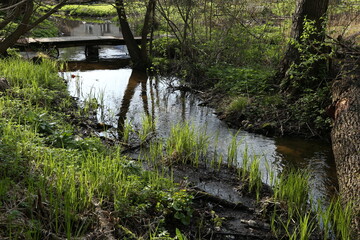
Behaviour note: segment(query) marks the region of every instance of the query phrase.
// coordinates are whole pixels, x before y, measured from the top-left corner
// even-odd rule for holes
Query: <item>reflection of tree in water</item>
[[[119,113],[117,115],[119,116],[118,123],[118,132],[119,138],[122,138],[127,114],[129,110],[130,104],[135,92],[136,87],[140,84],[141,86],[141,97],[143,102],[144,110],[145,114],[149,115],[148,103],[147,94],[147,81],[148,77],[146,73],[139,71],[133,70],[128,82],[121,105]]]

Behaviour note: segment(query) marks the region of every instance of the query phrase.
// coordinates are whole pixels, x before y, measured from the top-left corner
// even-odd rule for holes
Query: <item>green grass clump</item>
[[[165,146],[167,158],[170,162],[186,163],[190,163],[195,166],[198,166],[200,160],[205,158],[208,148],[209,140],[205,133],[195,130],[194,126],[189,125],[189,123],[179,123],[171,128],[169,139],[166,140]]]
[[[53,90],[64,91],[66,88],[66,86],[61,78],[57,74],[59,66],[57,62],[52,61],[48,59],[43,59],[41,64],[35,64],[29,61],[23,61],[17,58],[8,58],[0,61],[0,75],[6,78],[11,86],[14,88],[27,89],[35,93],[41,88],[48,90]]]
[[[286,172],[280,175],[275,184],[274,198],[277,200],[284,201],[287,203],[289,208],[298,208],[299,210],[306,209],[307,199],[308,199],[309,187],[308,183],[309,177],[309,172],[302,172],[291,170],[288,172]]]
[[[246,107],[249,103],[249,99],[246,97],[238,97],[233,99],[226,109],[226,112],[240,112],[244,111]]]
[[[334,239],[340,239],[347,240],[352,239],[351,230],[352,208],[352,204],[343,205],[340,199],[336,197],[328,203],[317,202],[317,208],[314,203],[308,200],[309,188],[308,182],[310,176],[308,171],[302,171],[290,170],[284,172],[274,180],[274,200],[282,203],[286,210],[281,209],[279,205],[276,206],[270,217],[271,227],[274,233],[278,236],[283,234],[290,239],[311,239],[315,236],[325,240]],[[310,205],[313,205],[312,209]]]
[[[334,237],[335,235],[337,239],[349,240],[352,239],[352,235],[350,225],[351,227],[351,220],[353,216],[353,207],[351,203],[346,205],[342,203],[340,197],[335,197],[337,198],[332,199],[328,205],[324,208],[322,203],[320,202],[317,209],[320,226],[323,231],[324,239],[329,239]]]

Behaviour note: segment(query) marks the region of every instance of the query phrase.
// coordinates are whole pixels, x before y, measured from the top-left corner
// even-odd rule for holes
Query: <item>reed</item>
[[[256,195],[256,199],[259,200],[260,200],[260,193],[262,186],[262,181],[260,167],[260,160],[259,158],[255,156],[251,163],[251,164],[248,170],[249,172],[249,180],[248,178],[249,184],[249,190],[250,192],[254,191]]]
[[[134,130],[130,121],[126,121],[124,125],[123,135],[122,140],[126,143],[128,143],[129,142],[131,133],[135,131]]]
[[[245,146],[242,157],[241,167],[239,169],[238,167],[238,172],[240,179],[245,180],[246,180],[248,172],[250,158],[249,157],[248,151],[248,147],[246,144]]]
[[[240,145],[240,141],[239,143],[237,137],[238,136],[238,132],[235,134],[233,134],[232,139],[228,147],[227,152],[227,161],[228,167],[235,167],[233,166],[237,163],[238,153],[238,146]]]
[[[285,172],[279,176],[275,183],[274,190],[274,196],[275,200],[285,201],[287,203],[289,210],[293,210],[296,208],[305,210],[307,206],[307,202],[309,190],[308,179],[309,181],[309,173],[305,171],[300,171],[290,170],[287,172]]]
[[[138,133],[138,136],[141,144],[146,142],[146,141],[149,137],[155,130],[156,125],[154,119],[149,115],[143,115],[142,118],[141,124],[141,128]]]
[[[204,131],[196,131],[193,126],[188,123],[179,123],[172,127],[170,131],[170,135],[166,141],[165,146],[165,151],[168,159],[173,162],[182,163],[189,163],[195,166],[198,166],[200,159],[204,159],[207,153],[209,144],[209,139]]]
[[[352,239],[351,230],[350,225],[351,227],[351,220],[353,216],[353,207],[351,203],[346,205],[342,204],[340,197],[336,197],[331,200],[327,207],[321,207],[325,205],[320,202],[318,203],[318,207],[317,211],[318,215],[318,221],[323,233],[324,239],[330,239],[336,237],[337,239],[341,239],[348,240]]]

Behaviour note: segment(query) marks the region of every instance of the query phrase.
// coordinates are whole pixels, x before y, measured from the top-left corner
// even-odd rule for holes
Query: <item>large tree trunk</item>
[[[303,33],[304,29],[304,19],[315,21],[315,26],[319,34],[315,34],[311,36],[312,40],[318,40],[319,42],[323,42],[325,35],[320,33],[324,33],[324,20],[323,18],[326,14],[329,4],[329,0],[297,0],[295,13],[293,17],[293,20],[290,38],[297,42],[301,42],[301,37]],[[284,82],[288,81],[288,77],[287,73],[290,67],[294,63],[299,63],[300,59],[300,54],[295,46],[291,43],[289,43],[286,50],[285,54],[281,62],[279,70],[275,78],[278,83]]]
[[[360,239],[360,66],[360,57],[352,58],[348,57],[344,62],[343,69],[338,78],[334,83],[332,89],[332,97],[334,109],[334,124],[331,135],[332,139],[333,152],[335,158],[341,198],[344,203],[354,203],[354,208],[355,214],[352,221],[354,233],[354,239]]]

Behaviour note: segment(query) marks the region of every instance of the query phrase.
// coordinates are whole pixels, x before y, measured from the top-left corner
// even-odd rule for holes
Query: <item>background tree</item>
[[[301,59],[301,54],[296,44],[297,43],[311,44],[310,53],[314,54],[318,54],[325,50],[321,46],[325,38],[325,16],[327,12],[329,4],[329,0],[319,0],[315,1],[311,0],[297,0],[295,14],[294,13],[290,38],[292,39],[288,46],[280,65],[280,68],[276,76],[277,83],[281,83],[282,89],[287,91],[291,90],[291,81],[295,81],[299,79],[291,79],[291,75],[289,71],[294,64],[299,64]],[[307,36],[308,43],[302,42],[303,33],[306,21],[312,22],[315,29],[310,32],[310,36]],[[314,61],[311,65],[306,65],[305,67],[313,70],[310,75],[314,76],[317,75],[322,63]],[[305,86],[301,84],[303,88],[310,87],[312,86]],[[306,69],[298,69],[301,72]],[[313,83],[316,85],[319,83]]]
[[[1,15],[0,29],[4,33],[0,41],[0,55],[6,55],[7,49],[12,47],[16,43],[19,38],[27,33],[42,22],[49,17],[63,6],[69,1],[67,0],[63,0],[56,5],[43,11],[42,12],[38,11],[41,5],[41,1],[29,0],[8,0],[3,3],[0,7]],[[12,23],[17,23],[17,27],[13,28]]]

